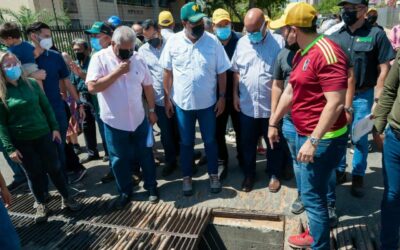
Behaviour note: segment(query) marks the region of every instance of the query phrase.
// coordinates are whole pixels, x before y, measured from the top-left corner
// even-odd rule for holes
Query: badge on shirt
[[[304,62],[302,70],[303,72],[306,71],[310,62],[310,61],[309,57],[308,60],[307,58],[305,62]]]
[[[358,37],[356,41],[359,42],[372,42],[372,39],[374,38],[370,37]]]

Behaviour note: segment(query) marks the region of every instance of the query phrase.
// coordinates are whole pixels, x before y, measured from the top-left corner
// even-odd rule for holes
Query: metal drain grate
[[[16,197],[10,211],[11,218],[21,239],[22,247],[29,249],[129,249],[196,249],[202,233],[210,221],[211,215],[211,208],[196,208],[178,209],[168,204],[163,203],[155,205],[145,202],[135,202],[123,209],[118,211],[110,207],[110,199],[93,197],[79,199],[85,205],[82,211],[75,213],[60,209],[62,199],[58,196],[51,196],[48,203],[50,214],[48,223],[40,224],[34,224],[34,216],[35,210],[33,206],[34,200],[31,195],[25,194]]]

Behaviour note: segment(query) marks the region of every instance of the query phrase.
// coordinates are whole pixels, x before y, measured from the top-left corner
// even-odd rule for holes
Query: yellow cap
[[[158,23],[159,25],[164,27],[169,26],[174,23],[174,19],[171,13],[172,12],[166,11],[161,11],[158,18]]]
[[[285,10],[283,15],[278,19],[270,22],[268,26],[272,29],[278,29],[285,26],[308,27],[312,27],[313,21],[317,14],[317,12],[313,6],[303,2],[299,2],[301,3],[296,3],[288,4]]]
[[[268,22],[272,20],[267,16],[269,15],[264,15],[265,21]]]
[[[224,20],[231,22],[231,19],[229,13],[225,10],[221,8],[217,9],[213,12],[212,20],[214,24],[218,24],[220,22]]]
[[[366,13],[369,14],[371,12],[377,12],[377,9],[375,8],[369,8],[368,12]]]

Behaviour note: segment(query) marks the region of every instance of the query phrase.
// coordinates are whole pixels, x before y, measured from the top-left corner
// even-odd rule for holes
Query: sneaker
[[[158,202],[159,200],[159,194],[157,188],[152,188],[154,189],[150,189],[148,193],[149,193],[149,196],[148,200],[149,202],[154,204]]]
[[[115,178],[112,172],[113,171],[109,171],[104,177],[102,177],[101,181],[103,184],[111,182],[115,180]]]
[[[210,192],[213,193],[217,193],[221,192],[222,189],[220,180],[219,179],[218,174],[212,174],[209,176],[210,182]]]
[[[80,181],[86,176],[87,172],[87,170],[86,169],[82,169],[75,173],[70,177],[70,183],[72,184],[76,183]]]
[[[35,218],[35,223],[42,223],[47,221],[48,210],[46,206],[43,204],[37,204]]]
[[[83,152],[80,145],[78,144],[73,144],[73,149],[76,155],[78,155],[82,153],[83,153]]]
[[[115,208],[118,210],[120,210],[124,208],[124,207],[130,203],[131,199],[131,197],[130,196],[125,194],[121,194],[117,200],[115,204]]]
[[[78,211],[82,209],[82,204],[76,201],[75,198],[71,197],[70,197],[67,199],[62,198],[62,203],[61,207],[62,209],[67,208],[73,212]]]
[[[338,217],[336,213],[336,207],[334,206],[330,207],[328,207],[329,220],[329,224],[331,228],[333,228],[337,227],[338,221]]]
[[[352,177],[352,181],[351,192],[352,196],[359,198],[363,197],[364,196],[363,181],[363,176],[353,175]]]
[[[7,188],[10,192],[20,187],[25,184],[27,184],[27,179],[25,179],[21,181],[15,181],[15,180],[10,184],[7,186]]]
[[[175,169],[177,168],[177,164],[175,163],[166,163],[164,168],[162,170],[162,176],[165,177],[166,177],[172,174]]]
[[[293,248],[302,248],[300,249],[306,248],[310,248],[312,243],[313,243],[313,239],[309,232],[308,228],[304,233],[297,235],[295,235],[289,236],[288,241],[289,245]]]
[[[299,195],[293,203],[292,202],[291,211],[292,213],[298,215],[304,212],[305,210],[304,205]]]
[[[101,159],[99,155],[98,154],[96,155],[89,155],[85,158],[81,159],[80,162],[81,164],[85,164],[91,161],[97,160]]]
[[[183,178],[183,182],[182,189],[184,196],[191,196],[193,195],[192,178],[188,176]]]

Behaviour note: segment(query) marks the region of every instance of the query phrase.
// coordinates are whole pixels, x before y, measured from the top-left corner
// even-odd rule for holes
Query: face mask
[[[368,16],[367,20],[371,25],[372,23],[372,25],[376,23],[378,16]]]
[[[228,26],[217,28],[216,29],[216,35],[220,40],[225,41],[230,37],[231,33],[231,27],[229,24]]]
[[[17,66],[14,66],[4,69],[5,75],[9,80],[14,81],[19,79],[22,73],[21,67],[19,65],[15,65]]]
[[[154,48],[158,48],[161,43],[161,39],[159,38],[154,38],[150,39],[147,41],[150,45],[151,46]]]
[[[205,29],[204,24],[200,24],[202,25],[198,25],[194,27],[192,27],[191,37],[192,35],[195,39],[199,39],[204,33]]]
[[[82,52],[78,52],[76,53],[75,53],[77,60],[82,61],[85,59],[85,54]]]
[[[292,51],[298,51],[300,48],[297,42],[293,43],[294,44],[289,44],[287,40],[288,37],[286,37],[285,40],[285,48],[286,48]],[[290,34],[290,31],[289,32]],[[289,34],[288,35],[289,37]]]
[[[347,26],[351,26],[355,23],[356,23],[358,19],[357,18],[357,11],[343,11],[342,14],[342,18],[344,22]]]
[[[49,50],[53,45],[52,38],[43,38],[45,39],[41,39],[39,43],[41,47],[42,48],[46,50]]]
[[[100,51],[102,48],[102,46],[101,46],[99,38],[93,37],[91,37],[90,40],[91,47],[96,51]]]
[[[125,49],[119,49],[118,54],[119,58],[122,60],[126,60],[130,58],[133,54],[133,50]]]
[[[265,22],[264,22],[260,30],[261,31],[250,33],[248,33],[248,36],[251,43],[256,44],[262,41],[263,37],[263,31],[265,26]]]

